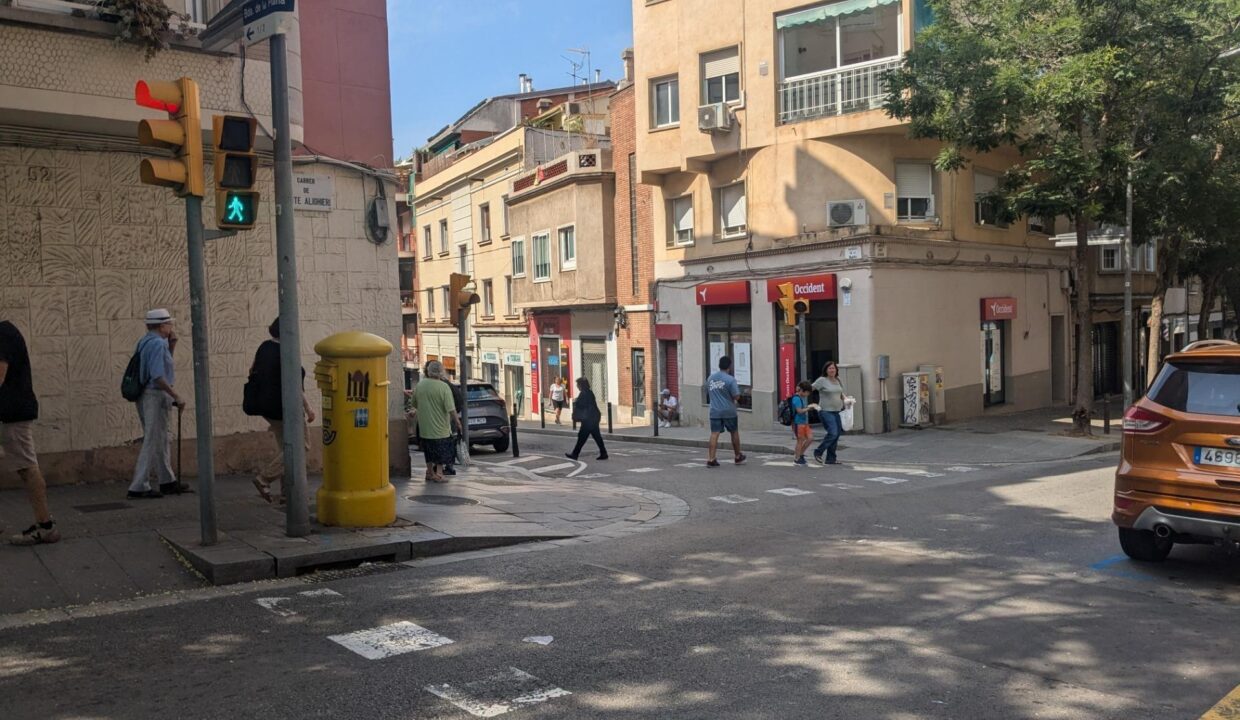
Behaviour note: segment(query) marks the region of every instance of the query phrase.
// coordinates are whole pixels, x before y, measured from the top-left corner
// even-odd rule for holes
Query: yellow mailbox
[[[317,516],[320,523],[334,526],[375,527],[388,525],[395,520],[395,488],[389,483],[388,441],[388,396],[387,357],[394,347],[386,340],[370,333],[351,331],[333,335],[315,344],[315,351],[323,358],[315,365],[315,378],[322,395],[323,453],[323,482],[317,494]]]

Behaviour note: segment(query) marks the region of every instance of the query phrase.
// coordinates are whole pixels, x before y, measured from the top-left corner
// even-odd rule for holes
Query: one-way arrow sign
[[[267,39],[276,34],[287,33],[290,26],[292,14],[294,10],[294,0],[250,0],[242,7],[242,17],[244,25],[243,37],[246,45],[248,46]]]

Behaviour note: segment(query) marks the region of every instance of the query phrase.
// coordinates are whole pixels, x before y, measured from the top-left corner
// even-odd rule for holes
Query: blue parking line
[[[1110,576],[1141,581],[1149,581],[1154,579],[1147,575],[1114,568],[1114,566],[1124,563],[1130,562],[1129,558],[1123,554],[1119,554],[1088,565],[1090,569],[1104,573]]]

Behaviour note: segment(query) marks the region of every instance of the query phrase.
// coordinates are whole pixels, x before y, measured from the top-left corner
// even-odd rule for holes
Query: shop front
[[[981,299],[981,334],[983,403],[985,407],[1005,404],[1007,400],[1006,392],[1007,360],[1011,322],[1017,318],[1017,299],[1012,297],[996,297]]]
[[[753,335],[749,280],[701,284],[696,289],[696,300],[701,309],[706,351],[702,356],[702,377],[707,377],[718,369],[720,357],[727,356],[732,359],[734,376],[741,389],[737,407],[752,411],[753,375]],[[701,391],[702,404],[708,404],[704,382]]]
[[[551,385],[556,378],[565,378],[567,399],[573,395],[571,352],[571,315],[567,313],[533,313],[529,321],[531,404],[531,414],[536,416],[540,405],[547,402]]]
[[[791,396],[798,381],[804,379],[814,380],[829,361],[839,362],[839,317],[836,299],[837,295],[835,274],[824,273],[791,277],[766,278],[766,297],[776,315],[775,324],[776,330],[777,374],[776,385],[780,399]],[[796,327],[787,325],[782,310],[778,303],[781,297],[780,286],[791,283],[794,297],[809,301],[809,312],[799,317]]]

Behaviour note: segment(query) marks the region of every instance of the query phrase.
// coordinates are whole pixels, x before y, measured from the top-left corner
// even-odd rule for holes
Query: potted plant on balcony
[[[171,10],[162,0],[95,0],[94,5],[99,19],[116,25],[118,30],[116,41],[134,44],[144,48],[147,62],[159,51],[169,48],[169,38],[183,38],[187,34],[183,31],[190,19],[188,15]]]

